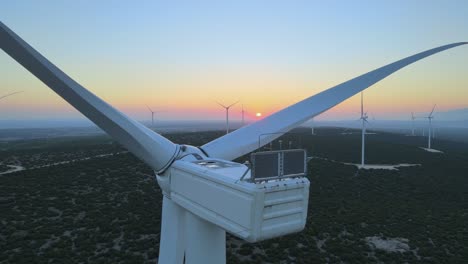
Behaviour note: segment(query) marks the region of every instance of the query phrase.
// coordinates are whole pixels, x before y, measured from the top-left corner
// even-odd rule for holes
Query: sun
[[[258,112],[256,113],[256,117],[261,117],[262,115],[262,113]]]

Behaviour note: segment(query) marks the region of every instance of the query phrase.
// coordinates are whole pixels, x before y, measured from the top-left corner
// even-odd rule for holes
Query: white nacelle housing
[[[307,213],[310,182],[305,177],[281,179],[255,183],[249,181],[250,173],[247,166],[229,161],[214,159],[208,160],[178,160],[174,162],[165,177],[169,180],[170,199],[194,214],[224,229],[234,235],[250,242],[254,242],[300,231],[305,227]]]

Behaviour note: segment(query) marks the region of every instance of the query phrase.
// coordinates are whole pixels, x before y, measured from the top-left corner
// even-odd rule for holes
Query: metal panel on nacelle
[[[170,196],[173,201],[194,214],[217,225],[233,235],[251,242],[262,240],[300,231],[305,227],[310,183],[305,177],[292,178],[255,183],[249,181],[250,173],[245,176],[243,181],[239,180],[248,168],[244,165],[228,161],[212,159],[207,167],[207,163],[180,160],[176,161],[170,169]]]

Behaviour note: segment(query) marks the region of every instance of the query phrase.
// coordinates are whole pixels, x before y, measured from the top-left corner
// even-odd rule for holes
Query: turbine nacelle
[[[362,115],[360,119],[366,122],[368,122],[369,115],[368,117],[367,113],[364,113],[366,114]]]
[[[169,168],[162,174],[156,176],[159,184],[163,190],[165,197],[171,200],[189,212],[225,230],[233,235],[250,242],[255,242],[288,234],[298,232],[304,229],[307,217],[309,190],[310,183],[306,177],[297,177],[270,179],[262,181],[254,181],[250,169],[247,165],[225,160],[208,157],[196,147],[183,145],[179,155]]]

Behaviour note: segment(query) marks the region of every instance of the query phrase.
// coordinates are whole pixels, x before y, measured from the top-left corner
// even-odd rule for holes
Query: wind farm
[[[368,111],[379,116],[379,124],[385,123],[378,96],[385,94],[387,81],[414,82],[408,76],[422,74],[430,77],[428,68],[418,68],[444,59],[456,62],[465,54],[467,42],[452,42],[391,48],[377,65],[356,64],[349,67],[349,75],[340,75],[340,67],[350,66],[343,62],[335,66],[338,83],[329,83],[321,90],[293,89],[288,79],[307,70],[314,80],[314,70],[297,61],[298,57],[274,57],[301,70],[291,75],[282,69],[274,74],[264,65],[242,56],[245,46],[236,45],[236,39],[228,38],[233,56],[228,60],[220,49],[210,48],[208,57],[197,44],[198,36],[191,35],[184,41],[175,41],[181,36],[174,34],[167,41],[175,46],[163,44],[157,53],[151,53],[128,37],[128,42],[114,42],[129,68],[111,63],[105,65],[110,72],[119,67],[120,75],[98,71],[92,63],[82,66],[85,58],[64,63],[59,54],[79,52],[66,43],[54,52],[46,47],[52,42],[40,42],[16,23],[0,23],[0,65],[8,71],[13,67],[17,71],[8,82],[18,90],[15,83],[27,82],[33,94],[49,92],[81,118],[89,120],[101,133],[88,135],[66,134],[70,128],[50,128],[46,129],[5,127],[0,129],[0,233],[0,259],[7,263],[35,262],[112,263],[346,263],[384,262],[407,263],[448,261],[456,263],[468,258],[468,247],[459,236],[466,222],[465,205],[467,181],[464,175],[468,161],[468,142],[446,140],[439,129],[437,141],[433,141],[433,122],[436,105],[427,116],[428,138],[415,135],[415,118],[408,122],[408,108],[421,112],[412,99],[392,91],[391,95],[399,99],[398,106],[392,100],[392,111],[401,111],[407,122],[398,126],[402,133],[368,124]],[[135,90],[151,88],[151,92],[142,93],[151,104],[142,110],[129,110],[140,93],[113,87],[111,94],[99,88],[109,77],[121,85],[136,61],[156,58],[160,58],[161,64],[131,73]],[[156,130],[154,108],[167,105],[167,118],[205,116],[203,122],[214,122],[217,129],[200,122],[199,130],[181,129],[174,132],[163,130],[165,120],[159,118]],[[333,115],[352,116],[354,101],[360,102],[360,126],[349,128],[349,135],[341,136],[342,127],[334,126]],[[0,106],[16,118],[28,111],[26,105],[34,105],[26,95]],[[225,110],[221,120],[219,108],[213,108],[212,98],[237,98],[242,92],[242,105],[235,101],[228,105],[215,102]],[[229,81],[223,80],[225,70],[240,70],[253,75],[239,75]],[[262,80],[266,75],[285,87],[277,96],[273,85]],[[443,116],[438,109],[451,110],[441,96],[437,113],[438,129]],[[98,60],[108,60],[108,55],[95,52],[97,44],[86,48]],[[247,90],[229,91],[247,80],[255,83]],[[439,75],[464,80],[460,72],[441,71]],[[90,82],[76,70],[93,67]],[[124,57],[123,46],[132,45],[136,57]],[[208,75],[217,84],[215,89],[203,88]],[[157,79],[158,89],[148,80],[138,84],[145,75]],[[50,110],[45,107],[35,117],[48,116]],[[252,114],[246,123],[244,103]],[[280,71],[288,75],[280,82],[277,78]],[[266,45],[261,45],[261,51],[272,54]],[[337,61],[321,59],[325,66]],[[190,29],[201,25],[183,23]],[[409,124],[412,128],[412,137],[407,137]],[[223,25],[223,32],[229,31],[231,25]],[[45,101],[48,108],[60,107]],[[217,121],[209,120],[211,110]],[[147,125],[148,111],[151,115],[151,124]],[[145,34],[146,41],[152,39],[152,34]],[[285,45],[274,41],[266,41],[274,45]]]

